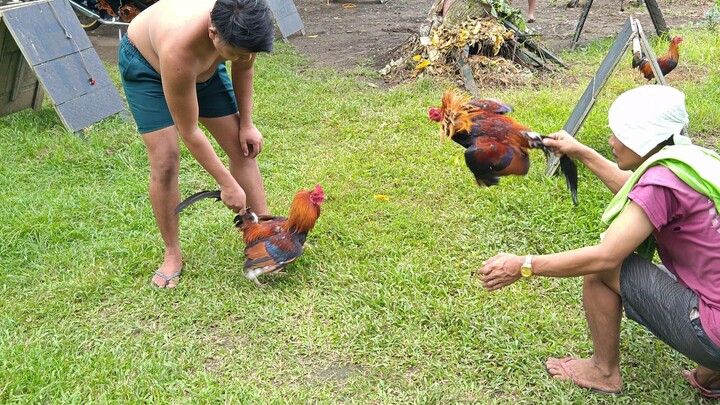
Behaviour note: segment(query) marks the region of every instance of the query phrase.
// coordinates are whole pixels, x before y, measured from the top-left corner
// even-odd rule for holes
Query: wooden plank
[[[2,14],[6,24],[23,51],[25,57],[32,66],[76,52],[87,49],[92,48],[92,44],[79,23],[67,0],[52,0],[52,9],[49,1],[37,1],[23,7],[18,7],[4,10]]]
[[[502,24],[508,29],[513,31],[515,34],[516,41],[524,46],[537,55],[542,58],[546,58],[560,66],[567,69],[568,66],[548,50],[539,45],[528,36],[526,35],[524,31],[519,30],[514,24],[506,20],[502,20]],[[542,65],[550,70],[553,70],[543,61]]]
[[[39,108],[42,102],[43,88],[48,94],[64,125],[72,132],[76,132],[98,121],[116,113],[125,111],[125,104],[74,13],[66,0],[43,0],[21,7],[3,10],[2,19],[22,55],[22,63],[30,62],[30,69],[26,69],[36,83],[28,88],[29,106]],[[5,108],[0,104],[0,111]],[[94,84],[89,81],[92,77]]]
[[[94,92],[97,88],[112,83],[110,78],[103,64],[93,49],[88,49],[82,52],[70,54],[38,65],[34,67],[37,76],[47,90],[48,95],[54,104],[61,104],[88,93]],[[91,84],[89,80],[91,76],[95,81],[95,85]],[[86,72],[86,66],[90,74]]]
[[[7,9],[14,8],[28,4],[28,2],[24,2],[20,0],[0,0],[0,13],[1,15],[2,11]]]
[[[644,2],[652,22],[659,37],[664,37],[668,35],[669,29],[667,25],[663,14],[656,0],[646,0]],[[593,0],[587,0],[580,17],[572,40],[570,49],[574,50],[577,44],[590,9]],[[637,4],[642,4],[644,1],[639,0]]]
[[[5,116],[29,108],[40,108],[43,97],[42,87],[31,68],[24,58],[14,39],[7,28],[0,14],[0,116]]]
[[[457,49],[454,50],[453,53],[458,63],[459,68],[466,88],[474,98],[479,99],[480,97],[480,93],[475,80],[474,77],[471,66],[468,64],[469,50],[469,46],[465,45],[461,51]]]
[[[575,136],[594,105],[598,95],[606,83],[612,72],[630,46],[631,40],[636,33],[634,21],[630,16],[616,38],[616,39],[594,75],[563,128],[567,132],[574,137]],[[555,155],[551,155],[547,164],[545,174],[549,176],[554,175],[559,165],[559,159]]]
[[[659,37],[666,37],[669,32],[667,25],[662,12],[656,0],[646,0],[645,3],[649,13],[652,22],[655,28],[656,32]]]
[[[267,3],[272,12],[279,29],[284,39],[300,31],[304,36],[304,26],[294,2],[291,0],[268,0]]]
[[[649,43],[639,22],[640,21],[636,21],[636,27],[641,48],[645,52],[645,56],[650,64],[652,70],[655,76],[656,82],[662,85],[668,85],[661,70],[657,62],[657,60],[653,50]]]
[[[76,98],[60,105],[56,105],[60,117],[66,127],[72,132],[77,132],[89,126],[98,121],[124,110],[125,106],[123,100],[118,97],[117,89],[113,86],[105,86],[99,88],[95,91],[87,94],[82,97]]]
[[[31,107],[36,111],[40,111],[41,109],[44,97],[44,90],[42,86],[39,81],[36,81],[35,86],[35,90],[33,93],[33,99]]]
[[[571,43],[570,50],[574,50],[576,45],[579,40],[583,27],[589,13],[593,0],[587,0],[577,24],[576,29]]]

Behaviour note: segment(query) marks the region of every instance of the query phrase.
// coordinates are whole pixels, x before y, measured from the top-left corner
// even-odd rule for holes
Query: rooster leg
[[[257,287],[262,288],[264,288],[268,285],[260,282],[257,277],[254,277],[250,279],[255,283]]]
[[[263,274],[261,269],[253,269],[248,271],[245,275],[247,279],[251,280],[259,287],[264,287],[267,285],[260,282],[257,277],[259,274]]]

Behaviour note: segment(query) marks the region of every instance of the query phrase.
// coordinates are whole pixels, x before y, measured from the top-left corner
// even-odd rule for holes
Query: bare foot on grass
[[[615,370],[602,370],[593,358],[579,359],[568,357],[560,359],[550,357],[546,363],[546,369],[553,378],[563,381],[570,380],[580,387],[589,389],[596,393],[616,395],[621,394],[622,388],[622,380],[619,368]]]

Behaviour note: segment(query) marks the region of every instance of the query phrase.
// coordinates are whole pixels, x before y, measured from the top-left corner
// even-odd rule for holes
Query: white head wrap
[[[685,108],[685,95],[680,91],[672,87],[657,85],[645,85],[628,91],[620,95],[611,106],[609,112],[609,125],[616,138],[627,147],[642,157],[658,145],[672,136],[675,144],[691,144],[690,139],[681,133],[688,122],[688,115]]]

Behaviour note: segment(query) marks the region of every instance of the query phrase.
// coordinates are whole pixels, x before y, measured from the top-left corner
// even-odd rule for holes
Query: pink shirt
[[[658,165],[650,168],[642,176],[628,196],[633,201],[642,207],[655,228],[653,232],[656,241],[659,256],[663,264],[679,279],[677,280],[697,294],[700,319],[707,335],[716,345],[720,347],[720,216],[712,200],[691,188],[666,167]]]

